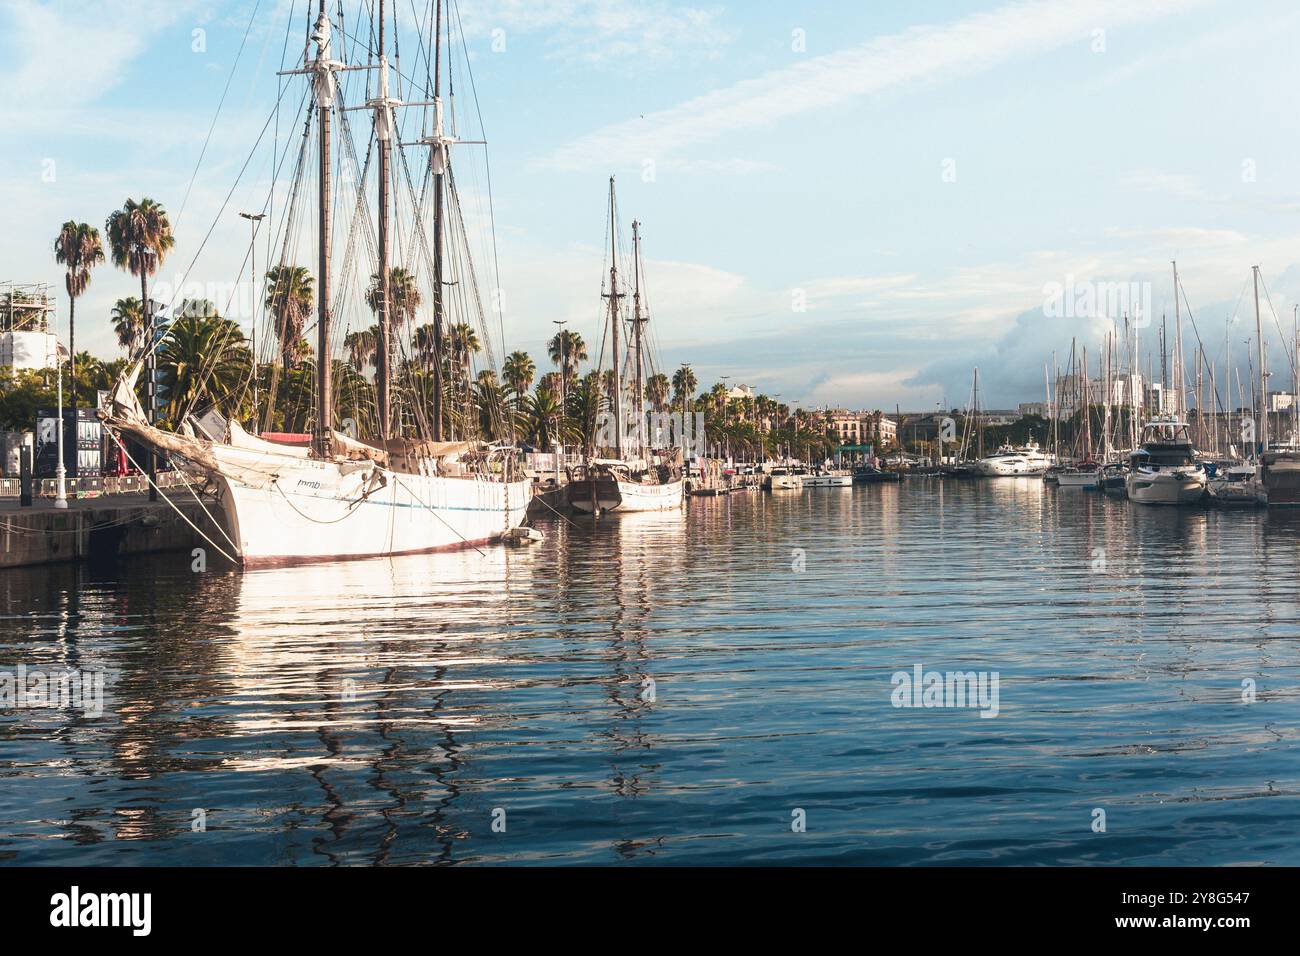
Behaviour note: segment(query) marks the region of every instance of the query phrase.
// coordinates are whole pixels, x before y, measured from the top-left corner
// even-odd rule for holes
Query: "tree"
[[[110,313],[119,345],[126,350],[129,359],[133,359],[137,349],[142,346],[144,338],[144,319],[140,300],[133,297],[118,299]]]
[[[395,327],[414,319],[418,307],[423,301],[413,274],[401,267],[389,267],[390,320]],[[371,310],[378,314],[381,296],[380,276],[376,273],[371,275],[371,283],[366,295],[366,301]]]
[[[350,365],[356,372],[363,372],[366,366],[374,364],[376,358],[378,341],[378,331],[377,326],[373,326],[368,329],[347,333],[344,338],[344,348],[347,353]]]
[[[106,232],[114,265],[139,277],[141,285],[140,301],[144,320],[143,325],[148,326],[148,281],[157,271],[174,244],[172,228],[165,209],[153,199],[147,197],[138,202],[128,198],[122,208],[113,212],[106,222]],[[147,341],[150,330],[145,328],[145,348],[153,348],[155,343]]]
[[[561,330],[548,342],[548,354],[553,364],[559,366],[567,382],[571,382],[575,379],[579,365],[588,359],[586,345],[579,333],[567,330]]]
[[[75,384],[76,378],[75,325],[75,302],[88,286],[91,269],[103,262],[105,257],[98,230],[86,224],[70,220],[64,223],[54,243],[54,250],[56,262],[65,266],[65,287],[69,297],[69,333],[70,377]],[[74,383],[70,404],[72,415],[75,420],[77,406],[76,389]]]
[[[503,378],[515,396],[517,405],[531,386],[536,373],[536,367],[532,359],[526,352],[516,351],[507,356],[503,365]]]
[[[282,363],[291,368],[298,364],[301,357],[299,344],[307,321],[314,308],[314,280],[305,267],[297,266],[278,266],[267,272],[266,308],[275,321],[275,331]]]
[[[656,373],[647,378],[645,386],[646,398],[656,413],[661,413],[665,410],[669,391],[669,379],[665,373]]]
[[[697,379],[692,369],[687,365],[683,365],[675,371],[672,380],[675,401],[681,402],[683,415],[687,412],[686,404],[698,385]]]
[[[175,428],[186,414],[202,405],[214,405],[227,416],[239,416],[253,357],[236,322],[220,316],[210,302],[199,300],[185,303],[170,325],[159,355],[159,369],[167,398],[167,416]]]

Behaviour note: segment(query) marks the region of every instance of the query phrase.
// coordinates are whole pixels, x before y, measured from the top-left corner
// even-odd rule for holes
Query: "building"
[[[833,433],[842,445],[855,445],[878,444],[883,447],[897,444],[897,423],[891,418],[882,414],[879,418],[879,441],[877,442],[877,421],[875,412],[858,410],[841,409],[830,409],[823,413],[826,430]]]
[[[1021,416],[1017,410],[990,410],[979,411],[979,421],[986,426],[1002,426],[1011,424],[1018,420]]]
[[[49,293],[49,285],[42,283],[23,284],[6,282],[0,284],[0,367],[22,370],[53,369],[58,363],[61,350],[56,337],[49,327],[50,316],[54,311],[54,303]]]

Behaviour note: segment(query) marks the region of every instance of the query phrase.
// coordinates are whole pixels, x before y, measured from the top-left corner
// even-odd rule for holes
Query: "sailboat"
[[[292,194],[297,197],[313,134],[317,148],[316,369],[309,443],[261,438],[219,415],[185,416],[174,433],[152,425],[134,393],[140,361],[115,386],[105,418],[110,429],[165,453],[210,481],[224,516],[226,540],[213,543],[245,567],[415,553],[465,547],[500,539],[523,521],[531,496],[531,482],[523,473],[511,443],[490,444],[467,437],[444,441],[442,362],[446,257],[444,235],[449,231],[448,196],[456,201],[449,154],[456,137],[445,129],[441,93],[442,1],[437,1],[432,97],[428,102],[408,104],[389,96],[389,68],[385,47],[385,1],[378,0],[377,63],[347,66],[335,58],[331,20],[322,1],[299,67],[283,73],[309,78],[314,96],[307,105],[301,154]],[[339,204],[332,190],[336,170],[350,154],[345,109],[366,107],[374,111],[373,148],[378,161],[376,282],[378,327],[376,390],[377,433],[365,441],[335,427],[332,350],[336,279],[333,272],[333,216]],[[417,434],[408,434],[392,403],[394,352],[390,253],[394,108],[406,105],[430,107],[434,118],[430,134],[412,145],[429,148],[427,171],[433,192],[431,255],[418,211],[413,221],[428,263],[433,306],[432,410],[413,407]],[[341,72],[353,70],[377,71],[376,95],[362,107],[344,107]],[[453,278],[462,286],[473,282],[472,272],[461,269]],[[336,157],[334,123],[344,127]],[[359,185],[356,209],[367,208]]]
[[[620,293],[617,244],[617,217],[614,177],[609,182],[610,266],[606,330],[612,345],[612,397],[613,439],[609,457],[598,456],[597,435],[589,435],[586,461],[566,488],[570,507],[581,513],[664,511],[680,508],[684,501],[684,479],[682,471],[682,449],[671,445],[658,449],[651,448],[644,398],[649,364],[644,330],[649,318],[642,281],[643,269],[639,222],[633,222],[633,307],[631,319],[633,346],[627,357],[633,384],[631,403],[625,401],[623,357],[620,346],[625,318],[619,304],[627,293]],[[625,434],[625,410],[633,416],[631,434]]]

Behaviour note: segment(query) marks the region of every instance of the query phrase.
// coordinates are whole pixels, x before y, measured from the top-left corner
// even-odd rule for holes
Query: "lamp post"
[[[563,454],[562,429],[567,403],[567,358],[568,342],[564,334],[564,328],[568,320],[551,320],[558,327],[557,334],[559,339],[560,349],[561,379],[561,397],[560,410],[556,425],[555,448],[555,480],[558,488],[559,483],[560,465]]]
[[[252,296],[252,304],[250,310],[250,346],[252,357],[253,411],[253,433],[258,434],[258,416],[259,397],[258,364],[256,337],[256,319],[257,301],[255,255],[256,235],[259,223],[265,218],[265,213],[254,214],[240,211],[239,216],[249,221],[251,229],[250,244],[250,289]]]
[[[54,504],[55,509],[64,509],[68,507],[65,482],[66,472],[64,461],[64,433],[65,427],[63,401],[62,372],[62,362],[57,360],[56,354],[57,378],[57,415],[58,419],[56,441],[57,462],[56,469],[56,494]]]

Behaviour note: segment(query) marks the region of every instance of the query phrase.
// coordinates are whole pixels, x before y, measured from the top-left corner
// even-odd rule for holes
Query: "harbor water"
[[[102,672],[103,708],[0,706],[0,864],[876,864],[1300,864],[1300,620],[1300,514],[1149,508],[1021,478],[957,483],[916,477],[899,484],[693,499],[683,512],[543,520],[540,545],[239,573],[212,564],[196,572],[188,554],[132,559],[110,570],[66,565],[0,573],[0,670]],[[980,674],[983,699],[909,691],[903,679],[932,672]]]

